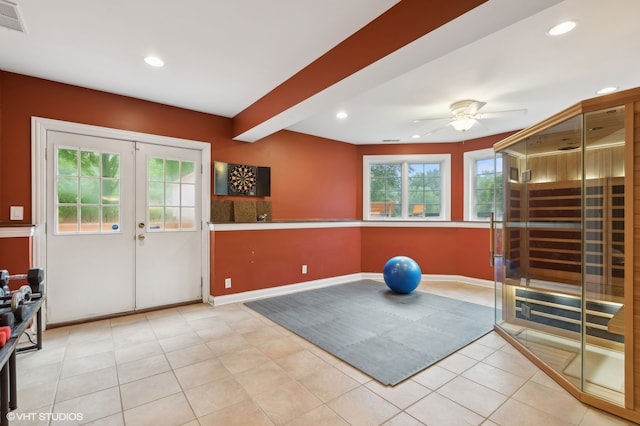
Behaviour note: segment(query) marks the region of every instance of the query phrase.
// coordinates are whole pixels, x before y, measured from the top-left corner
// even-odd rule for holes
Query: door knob
[[[145,235],[143,234],[138,234],[138,238],[139,240],[143,240],[145,239]]]
[[[138,227],[142,229],[143,228],[145,227],[145,224],[141,222],[141,223],[138,224]]]

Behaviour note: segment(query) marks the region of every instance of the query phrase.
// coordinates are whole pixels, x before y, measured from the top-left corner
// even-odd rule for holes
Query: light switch
[[[11,206],[10,209],[10,220],[17,220],[15,221],[23,220],[23,213],[24,209],[23,206]]]

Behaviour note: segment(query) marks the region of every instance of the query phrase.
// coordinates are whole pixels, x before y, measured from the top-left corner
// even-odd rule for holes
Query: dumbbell
[[[31,289],[32,293],[43,293],[42,283],[44,280],[44,270],[41,268],[32,268],[25,274],[18,274],[10,275],[7,270],[0,270],[0,296],[9,296],[10,291],[8,285],[9,281],[26,279]]]
[[[23,285],[18,290],[11,292],[10,298],[11,302],[0,305],[0,308],[11,308],[11,312],[6,312],[0,313],[0,326],[10,326],[12,329],[16,322],[21,322],[26,316],[26,310],[27,306],[25,304],[32,300],[33,294],[29,285]]]

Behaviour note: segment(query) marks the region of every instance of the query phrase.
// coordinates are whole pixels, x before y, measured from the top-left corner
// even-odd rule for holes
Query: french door
[[[201,181],[200,151],[146,143],[57,131],[47,131],[46,213],[47,323],[52,324],[79,320],[183,302],[200,300],[202,296]]]

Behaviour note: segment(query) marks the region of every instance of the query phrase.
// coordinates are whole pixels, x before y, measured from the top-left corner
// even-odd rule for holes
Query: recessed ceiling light
[[[420,138],[420,135],[419,134],[415,134],[411,136],[411,138],[416,139]]]
[[[565,21],[551,28],[548,32],[549,35],[555,36],[564,34],[569,32],[574,29],[577,25],[575,21]]]
[[[610,87],[606,87],[597,91],[596,93],[602,95],[602,94],[606,94],[614,92],[617,90],[617,87],[611,86]]]
[[[348,116],[347,112],[341,111],[336,114],[336,118],[341,119],[346,119]]]
[[[164,65],[164,61],[158,57],[154,56],[148,56],[144,58],[144,61],[149,65],[155,67],[163,67]]]

